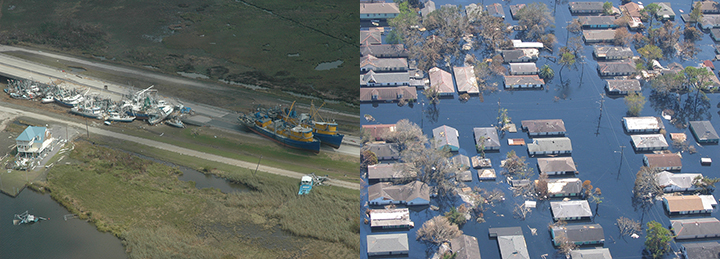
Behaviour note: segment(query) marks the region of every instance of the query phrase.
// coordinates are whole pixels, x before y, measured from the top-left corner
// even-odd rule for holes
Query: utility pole
[[[254,178],[259,167],[262,157],[262,154],[259,159],[258,163],[255,170],[253,174],[253,176]]]
[[[625,146],[620,146],[621,148],[621,159],[620,164],[618,169],[617,178],[618,179],[619,179],[622,165],[623,164],[624,156],[624,150]]]
[[[86,125],[87,136],[89,139],[89,131],[88,122],[87,118],[85,119]]]

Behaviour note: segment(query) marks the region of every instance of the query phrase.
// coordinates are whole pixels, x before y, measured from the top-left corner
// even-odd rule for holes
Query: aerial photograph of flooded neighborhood
[[[716,1],[639,1],[425,0],[369,1],[360,1],[360,122],[362,126],[360,258],[720,258],[720,222],[714,190],[720,179],[718,136],[720,109],[720,81],[714,64],[720,65],[720,4]]]
[[[28,0],[0,0],[0,131],[0,258],[357,258],[360,251],[360,155],[361,143],[358,89],[353,83],[358,67],[358,3],[351,1],[230,0],[104,1]]]

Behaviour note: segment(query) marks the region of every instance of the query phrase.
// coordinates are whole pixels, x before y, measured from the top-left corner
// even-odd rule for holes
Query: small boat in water
[[[26,211],[20,214],[15,214],[13,221],[13,225],[28,224],[37,222],[41,220],[48,220],[47,218],[35,216],[28,213],[30,212]]]

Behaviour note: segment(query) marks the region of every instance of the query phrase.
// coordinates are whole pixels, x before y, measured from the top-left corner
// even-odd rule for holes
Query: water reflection
[[[650,96],[650,105],[658,114],[663,113],[671,116],[670,122],[677,128],[686,128],[689,121],[708,120],[712,117],[710,111],[711,106],[709,98],[702,93],[697,94],[693,93],[681,94],[670,92],[662,92],[653,90]]]

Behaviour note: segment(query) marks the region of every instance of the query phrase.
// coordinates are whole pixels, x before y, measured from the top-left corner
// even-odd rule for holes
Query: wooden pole
[[[259,159],[258,163],[254,172],[253,174],[254,178],[259,167],[262,157],[262,154]]]

